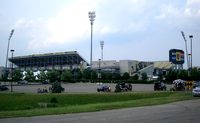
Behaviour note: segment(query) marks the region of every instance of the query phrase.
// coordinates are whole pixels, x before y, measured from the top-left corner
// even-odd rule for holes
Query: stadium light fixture
[[[96,15],[95,16],[95,11],[91,11],[93,12],[89,11],[88,13],[90,22],[91,22],[91,47],[90,60],[90,65],[92,69],[92,46],[93,32],[93,25]]]

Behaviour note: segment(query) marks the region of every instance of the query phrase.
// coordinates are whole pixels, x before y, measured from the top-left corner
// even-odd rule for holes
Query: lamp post
[[[12,58],[11,69],[11,76],[12,77],[11,84],[11,92],[13,92],[13,56],[14,50],[12,50],[14,49],[10,50],[12,54]]]
[[[100,41],[101,51],[101,58],[103,62],[103,51],[104,41]]]
[[[14,32],[14,29],[12,29],[9,37],[8,40],[7,52],[6,59],[6,65],[5,66],[7,70],[7,65],[8,57],[9,47],[11,38]]]
[[[101,65],[100,67],[101,63],[101,59],[99,59],[99,63],[98,76],[99,81],[100,83],[101,75],[101,67],[100,69]]]
[[[191,62],[190,60],[191,66],[191,71],[192,69],[192,54],[193,56],[192,51],[192,43],[193,35],[190,35],[189,37],[191,41],[191,60],[190,58]]]
[[[91,47],[90,60],[90,65],[92,69],[92,42],[93,34],[92,36],[93,32],[93,24],[96,16],[94,11],[90,12],[92,11],[88,12],[90,23],[91,21]]]

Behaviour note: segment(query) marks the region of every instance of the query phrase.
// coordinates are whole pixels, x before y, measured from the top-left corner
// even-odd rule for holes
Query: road
[[[133,108],[129,108],[113,110],[102,111],[96,112],[82,113],[72,114],[54,115],[44,116],[28,117],[16,118],[0,119],[0,123],[191,123],[195,123],[200,122],[200,116],[199,118],[200,108],[200,99],[196,100],[194,100],[177,102],[163,105],[154,106],[150,106]]]
[[[65,92],[80,93],[84,92],[88,93],[92,93],[97,92],[97,87],[99,86],[95,83],[65,83],[67,84],[62,84],[62,88],[63,87],[65,88]],[[32,93],[37,93],[37,89],[40,88],[40,89],[47,88],[47,89],[52,86],[48,84],[42,84],[44,85],[40,84],[42,85],[21,85],[13,86],[13,91],[15,92]],[[152,84],[132,84],[133,88],[133,90],[134,92],[139,91],[153,91],[154,87],[153,89],[154,85]],[[116,90],[115,89],[115,85],[117,84],[113,83],[104,83],[104,85],[106,85],[110,86],[112,91]],[[167,85],[167,86],[168,91],[171,87],[171,85]],[[10,91],[10,86],[8,86],[8,87]],[[2,85],[4,84],[3,82]]]

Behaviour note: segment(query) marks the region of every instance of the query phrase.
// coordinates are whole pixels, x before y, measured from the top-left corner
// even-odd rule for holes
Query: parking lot
[[[83,93],[81,92],[88,93],[92,93],[97,92],[97,87],[100,85],[96,83],[66,83],[61,86],[65,88],[65,92],[76,93]],[[47,90],[52,86],[49,84],[40,84],[24,85],[16,85],[16,83],[13,87],[13,91],[16,92],[34,93],[37,93],[37,91],[40,87],[41,91],[43,89],[47,89]],[[152,84],[132,84],[133,89],[131,90],[135,92],[144,91],[154,91],[154,85]],[[115,83],[105,83],[102,85],[107,85],[111,87],[111,91],[114,91],[115,89]],[[169,90],[171,86],[172,85],[167,85],[167,90]],[[7,86],[9,89],[10,91],[10,86]],[[2,84],[4,84],[3,82]]]

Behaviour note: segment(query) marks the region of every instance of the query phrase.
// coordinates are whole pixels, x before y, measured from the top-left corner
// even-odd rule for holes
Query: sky
[[[93,26],[93,61],[96,61],[101,58],[101,52],[100,41],[104,41],[103,54],[103,60],[128,60],[151,61],[164,61],[169,60],[169,49],[180,49],[185,51],[185,43],[180,31],[184,31],[188,46],[188,50],[190,54],[190,42],[189,35],[193,35],[193,66],[200,66],[200,59],[199,55],[200,51],[200,0],[0,0],[0,66],[5,66],[6,54],[9,36],[12,29],[15,30],[10,42],[10,49],[15,49],[14,56],[19,56],[44,53],[76,51],[89,62],[90,60],[91,27],[88,15],[88,11],[95,11],[96,17]],[[11,57],[11,53],[9,51],[9,57]]]

